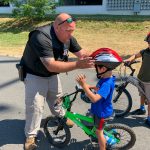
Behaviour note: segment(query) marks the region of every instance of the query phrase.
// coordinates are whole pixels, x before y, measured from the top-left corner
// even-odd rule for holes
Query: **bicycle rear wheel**
[[[115,116],[118,117],[122,117],[128,114],[130,111],[132,107],[132,98],[130,94],[127,90],[122,88],[123,87],[118,87],[118,85],[115,85],[115,88],[113,96],[113,107],[115,112]]]
[[[115,149],[120,150],[127,150],[133,147],[136,141],[136,136],[133,130],[129,127],[125,125],[121,124],[111,124],[107,125],[105,130],[110,131],[110,133],[113,129],[113,133],[115,130],[114,136],[120,140],[120,142],[113,145],[108,145],[107,149],[111,149],[111,150]]]
[[[62,148],[66,146],[70,142],[71,136],[70,130],[68,126],[66,124],[64,120],[59,118],[55,116],[49,116],[51,117],[46,118],[44,126],[44,132],[50,143],[51,144],[55,147]]]

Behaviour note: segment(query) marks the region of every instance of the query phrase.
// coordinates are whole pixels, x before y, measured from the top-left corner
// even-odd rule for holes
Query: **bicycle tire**
[[[59,148],[63,148],[63,147],[67,146],[70,141],[71,137],[70,129],[69,128],[66,124],[66,122],[62,119],[59,118],[55,116],[49,116],[51,117],[47,117],[44,124],[44,132],[50,144],[54,146],[55,147]],[[57,132],[58,130],[58,134]]]
[[[136,141],[136,136],[134,132],[130,127],[123,124],[109,124],[106,126],[106,130],[109,131],[113,130],[111,129],[115,130],[116,133],[116,137],[120,139],[120,143],[117,143],[113,145],[109,146],[107,146],[107,149],[115,150],[113,149],[122,150],[127,150],[133,147]],[[127,140],[126,142],[124,141]]]
[[[123,87],[118,87],[118,85],[115,85],[115,90],[113,96],[113,102],[112,100],[115,114],[116,117],[122,117],[128,114],[130,111],[132,107],[132,98],[130,94],[127,90],[128,89],[121,88]],[[120,88],[122,89],[117,89]]]

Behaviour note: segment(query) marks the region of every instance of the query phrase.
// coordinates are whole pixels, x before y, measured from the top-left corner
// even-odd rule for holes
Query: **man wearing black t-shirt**
[[[75,29],[76,24],[74,18],[64,12],[56,17],[54,23],[40,27],[31,32],[30,32],[28,41],[25,48],[21,62],[23,65],[25,72],[26,70],[26,75],[24,80],[25,86],[25,95],[26,113],[25,136],[26,134],[25,150],[30,150],[35,149],[36,145],[35,143],[35,139],[40,128],[40,125],[44,108],[44,103],[46,99],[48,103],[51,111],[54,115],[64,116],[64,111],[61,106],[60,106],[55,109],[55,105],[57,100],[62,94],[62,89],[60,80],[58,74],[63,72],[67,72],[75,69],[90,68],[94,66],[94,61],[89,58],[87,52],[80,47],[76,40],[72,35],[72,34]],[[76,56],[79,58],[77,61],[72,62],[68,62],[68,51],[72,52]]]

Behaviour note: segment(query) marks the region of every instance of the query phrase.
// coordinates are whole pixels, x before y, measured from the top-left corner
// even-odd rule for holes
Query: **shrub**
[[[6,3],[10,2],[14,5],[13,14],[16,17],[26,17],[30,19],[35,19],[39,20],[44,18],[48,15],[46,14],[53,14],[55,13],[55,9],[57,4],[54,0],[21,0],[23,1],[19,0],[5,0]]]

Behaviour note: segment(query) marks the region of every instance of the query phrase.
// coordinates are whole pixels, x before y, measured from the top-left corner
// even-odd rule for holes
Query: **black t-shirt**
[[[146,82],[150,82],[150,71],[149,67],[150,63],[150,49],[148,48],[146,49],[140,51],[140,52],[142,56],[142,62],[141,67],[139,71],[138,77],[141,81]]]
[[[40,59],[40,57],[51,57],[56,59],[54,60],[61,60],[63,59],[64,49],[66,48],[63,43],[59,41],[55,33],[54,29],[52,25],[48,25],[46,26],[45,26],[38,28],[30,33],[29,35],[29,39],[26,45],[23,56],[23,63],[25,67],[26,72],[29,73],[40,76],[44,77],[48,77],[54,74],[58,74],[57,73],[51,72],[48,71],[42,63]],[[70,41],[67,45],[68,50],[73,53],[76,52],[80,51],[81,49],[80,45],[79,45],[74,37],[71,37]],[[43,34],[45,33],[45,31],[47,32],[47,34]],[[48,30],[44,30],[46,29]]]

